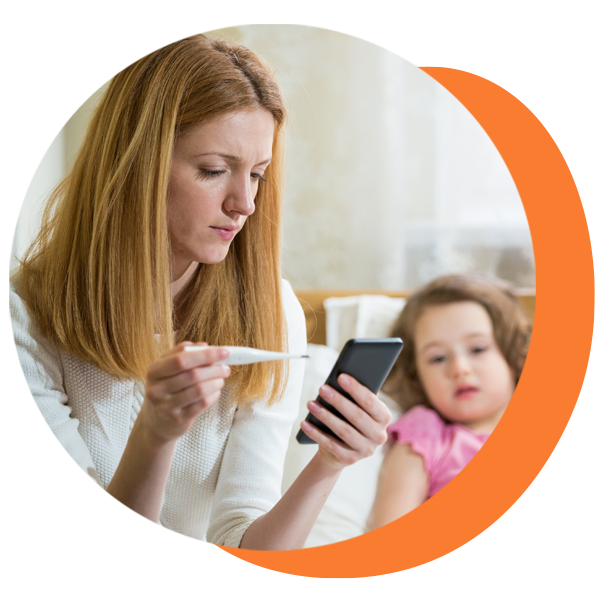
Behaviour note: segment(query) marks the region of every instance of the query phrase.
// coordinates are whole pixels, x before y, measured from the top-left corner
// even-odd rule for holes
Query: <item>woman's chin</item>
[[[228,253],[229,249],[229,244],[226,249],[221,248],[217,250],[209,252],[205,252],[198,254],[198,258],[195,259],[195,261],[201,264],[218,264],[224,261]]]

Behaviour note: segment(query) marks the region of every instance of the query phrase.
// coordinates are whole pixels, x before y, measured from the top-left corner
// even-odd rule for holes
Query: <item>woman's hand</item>
[[[184,352],[183,347],[193,345],[189,342],[183,342],[151,364],[147,372],[145,400],[133,427],[121,459],[107,490],[113,496],[129,508],[158,523],[165,490],[177,439],[189,429],[197,416],[216,402],[220,395],[225,379],[230,373],[229,366],[213,364],[227,357],[229,353],[228,349],[208,346],[200,352]]]
[[[302,430],[319,445],[319,450],[298,476],[277,504],[267,513],[254,521],[243,536],[240,547],[244,548],[268,550],[286,550],[304,547],[307,538],[333,487],[345,467],[373,454],[377,447],[387,439],[386,428],[391,420],[391,415],[388,409],[376,396],[350,376],[342,375],[338,378],[340,386],[355,400],[356,404],[328,386],[320,388],[320,395],[332,406],[348,419],[351,425],[334,415],[328,410],[314,402],[307,403],[310,411],[344,441],[323,433],[306,421],[301,423]]]
[[[373,454],[377,447],[387,440],[386,428],[391,420],[391,414],[387,407],[369,390],[349,375],[343,374],[337,379],[340,386],[352,396],[356,403],[354,403],[332,388],[325,385],[319,391],[322,398],[341,413],[350,422],[347,423],[313,400],[307,404],[309,411],[340,438],[341,442],[333,437],[324,433],[306,421],[302,421],[301,428],[309,437],[319,444],[318,454],[325,465],[333,469],[341,469]]]
[[[228,349],[207,346],[205,350],[194,352],[184,352],[183,347],[193,345],[189,342],[183,342],[151,364],[147,372],[145,399],[138,417],[152,437],[160,443],[172,442],[188,431],[196,417],[215,403],[220,396],[225,380],[230,374],[230,366],[213,364],[227,357],[229,353]],[[206,346],[205,342],[198,345]]]

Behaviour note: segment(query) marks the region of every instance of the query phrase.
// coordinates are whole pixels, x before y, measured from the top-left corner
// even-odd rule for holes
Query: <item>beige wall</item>
[[[490,271],[529,288],[535,285],[533,255],[525,214],[509,172],[485,132],[457,100],[422,71],[397,56],[361,40],[326,30],[300,26],[256,25],[228,29],[210,34],[240,41],[262,55],[275,69],[291,113],[288,128],[284,236],[284,272],[294,287],[338,289],[365,288],[406,289],[444,272],[470,270]],[[21,252],[35,227],[36,208],[44,194],[57,182],[80,141],[94,98],[72,117],[47,154],[28,193],[15,238],[15,251]]]

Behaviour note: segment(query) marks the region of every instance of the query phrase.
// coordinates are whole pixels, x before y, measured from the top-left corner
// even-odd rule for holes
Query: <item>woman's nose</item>
[[[237,212],[246,217],[252,215],[255,210],[255,204],[254,202],[257,190],[256,185],[253,181],[250,176],[241,176],[234,180],[228,190],[228,194],[225,201],[225,210],[230,211]]]

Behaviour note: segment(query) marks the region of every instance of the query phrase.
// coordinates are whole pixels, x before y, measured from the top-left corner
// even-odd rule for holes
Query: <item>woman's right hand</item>
[[[228,349],[217,347],[209,347],[204,343],[197,344],[207,348],[197,352],[184,352],[183,347],[193,345],[189,342],[183,342],[151,364],[147,372],[145,398],[138,419],[155,441],[162,443],[174,441],[188,431],[196,417],[215,403],[220,396],[225,380],[231,374],[229,365],[213,364],[227,357],[229,353]]]

